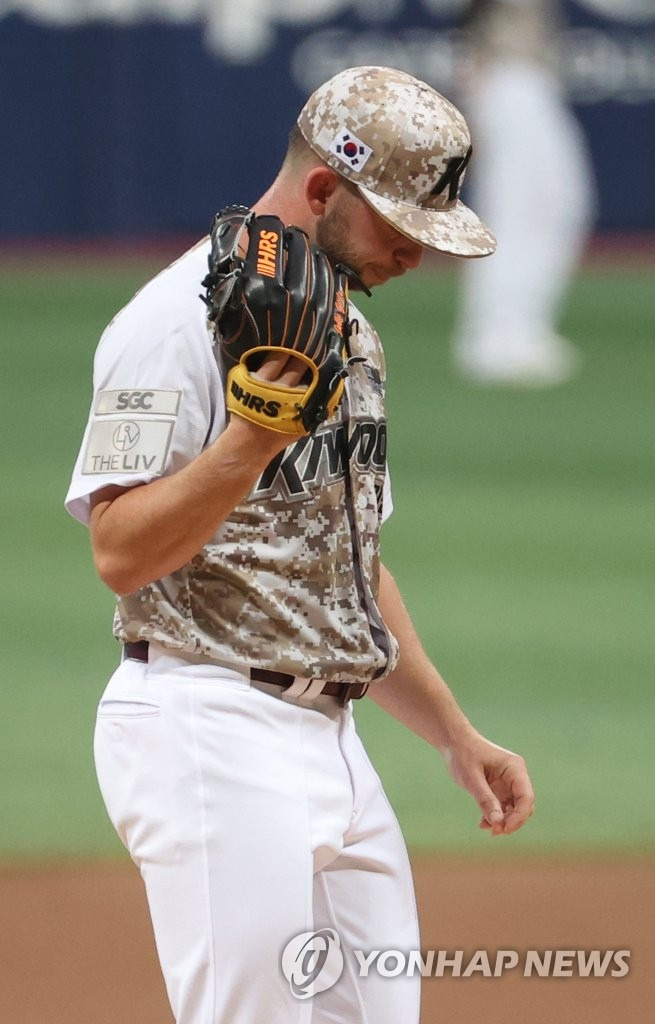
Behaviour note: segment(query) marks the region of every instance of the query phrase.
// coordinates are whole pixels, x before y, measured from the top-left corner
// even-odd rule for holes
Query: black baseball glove
[[[200,296],[207,305],[229,369],[227,381],[227,410],[275,431],[296,435],[311,433],[339,406],[350,361],[346,350],[351,328],[348,312],[348,282],[350,271],[341,265],[333,269],[325,253],[297,227],[285,227],[278,217],[265,215],[257,216],[246,207],[232,206],[219,211],[212,222],[209,272],[202,283],[207,292]],[[299,387],[287,387],[253,376],[269,354],[284,351],[306,364],[308,370]]]

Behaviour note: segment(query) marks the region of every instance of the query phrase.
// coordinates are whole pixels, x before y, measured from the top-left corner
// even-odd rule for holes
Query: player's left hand
[[[483,814],[479,827],[488,830],[495,836],[516,832],[534,813],[535,797],[525,761],[521,756],[489,741],[474,731],[466,740],[452,746],[444,756],[450,773],[455,782],[464,788],[474,797]]]

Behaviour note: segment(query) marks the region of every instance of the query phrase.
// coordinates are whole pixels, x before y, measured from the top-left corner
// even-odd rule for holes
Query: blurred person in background
[[[557,325],[563,299],[580,260],[591,228],[595,201],[593,173],[582,132],[565,99],[561,81],[561,12],[556,0],[471,0],[464,22],[465,41],[460,103],[472,127],[476,152],[470,179],[471,201],[502,242],[491,259],[467,261],[462,272],[452,354],[457,370],[474,384],[525,387],[546,387],[561,384],[574,377],[581,367],[582,358],[574,343],[558,334]]]

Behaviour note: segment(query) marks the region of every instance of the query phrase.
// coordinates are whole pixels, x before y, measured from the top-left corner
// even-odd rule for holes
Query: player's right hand
[[[276,352],[266,358],[259,369],[253,372],[252,376],[266,381],[275,383],[285,387],[299,387],[308,368],[301,361],[283,352]]]

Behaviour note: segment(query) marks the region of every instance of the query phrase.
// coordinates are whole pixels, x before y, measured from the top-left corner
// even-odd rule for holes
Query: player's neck
[[[298,183],[285,180],[284,175],[279,175],[269,188],[251,208],[259,215],[270,214],[277,216],[286,224],[292,224],[301,228],[311,234],[313,227],[313,218],[302,193],[298,196]]]

